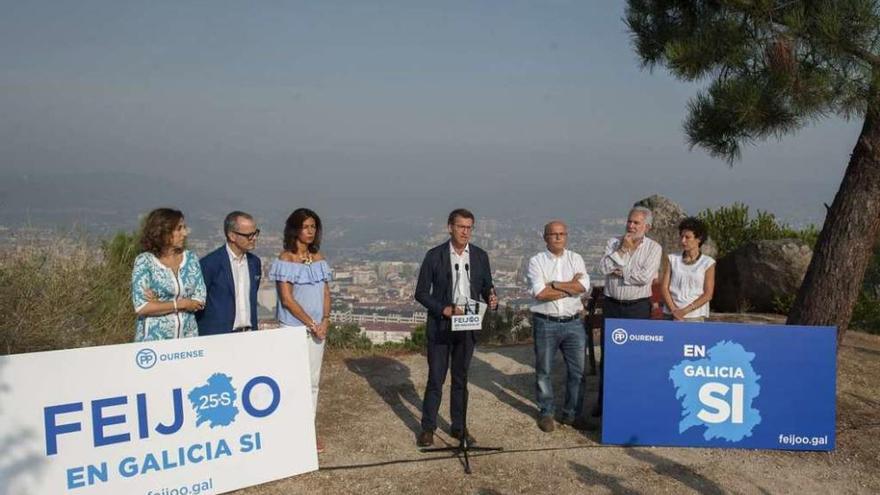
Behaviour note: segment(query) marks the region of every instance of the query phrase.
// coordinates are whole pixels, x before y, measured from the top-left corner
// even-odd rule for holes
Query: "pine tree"
[[[811,262],[788,318],[788,324],[837,325],[839,340],[843,340],[880,227],[880,35],[880,14],[876,0],[721,0],[689,1],[671,0],[628,0],[625,20],[631,32],[636,50],[645,68],[664,67],[681,80],[707,84],[689,103],[684,128],[691,146],[698,146],[732,164],[740,157],[742,145],[795,132],[808,123],[829,115],[863,119],[863,124],[835,199],[829,208]]]

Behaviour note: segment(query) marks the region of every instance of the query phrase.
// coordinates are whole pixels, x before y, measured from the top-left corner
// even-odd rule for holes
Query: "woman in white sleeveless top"
[[[709,301],[713,298],[715,273],[715,260],[709,256],[701,253],[700,249],[707,236],[706,225],[700,220],[693,217],[687,217],[679,225],[680,240],[683,251],[679,254],[668,254],[663,261],[663,275],[661,287],[665,304],[663,313],[667,319],[682,321],[702,321],[709,316]]]

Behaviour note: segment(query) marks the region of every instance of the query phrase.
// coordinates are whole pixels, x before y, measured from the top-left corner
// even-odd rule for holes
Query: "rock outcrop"
[[[804,242],[797,239],[781,239],[779,240],[763,240],[746,243],[717,262],[715,292],[711,305],[712,311],[731,312],[775,312],[792,301],[802,282],[812,256],[812,249]]]
[[[636,202],[633,206],[642,206],[651,209],[654,217],[652,228],[647,236],[660,243],[663,248],[664,254],[677,252],[681,251],[678,228],[679,223],[688,215],[680,205],[663,196],[654,195]],[[718,251],[710,238],[702,245],[702,252],[714,258]]]

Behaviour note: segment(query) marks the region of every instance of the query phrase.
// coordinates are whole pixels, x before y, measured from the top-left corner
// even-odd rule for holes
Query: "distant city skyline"
[[[793,136],[744,148],[743,160],[730,167],[698,149],[689,151],[681,125],[688,103],[700,86],[673,81],[665,72],[640,69],[622,21],[624,2],[292,2],[272,5],[228,2],[159,2],[91,1],[59,5],[53,2],[5,3],[0,25],[0,104],[4,117],[0,121],[0,223],[28,220],[65,225],[77,220],[136,225],[137,215],[159,205],[176,205],[192,216],[218,216],[239,207],[276,219],[305,204],[330,217],[362,215],[366,218],[441,218],[453,207],[466,206],[487,217],[590,218],[620,215],[637,200],[658,192],[681,204],[691,213],[739,201],[774,213],[790,223],[822,223],[825,203],[831,203],[858,133],[858,122],[825,119]]]

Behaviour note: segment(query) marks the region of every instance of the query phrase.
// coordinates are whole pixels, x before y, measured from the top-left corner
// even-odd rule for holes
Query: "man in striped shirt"
[[[653,219],[652,210],[637,205],[629,212],[624,235],[610,239],[606,245],[605,253],[600,263],[601,272],[605,277],[603,312],[604,318],[641,319],[650,319],[651,305],[650,300],[653,280],[657,278],[661,261],[662,249],[658,242],[646,237],[646,233],[650,230]],[[593,416],[601,416],[604,377],[600,373],[598,404],[593,411]],[[604,328],[602,341],[604,346]]]

